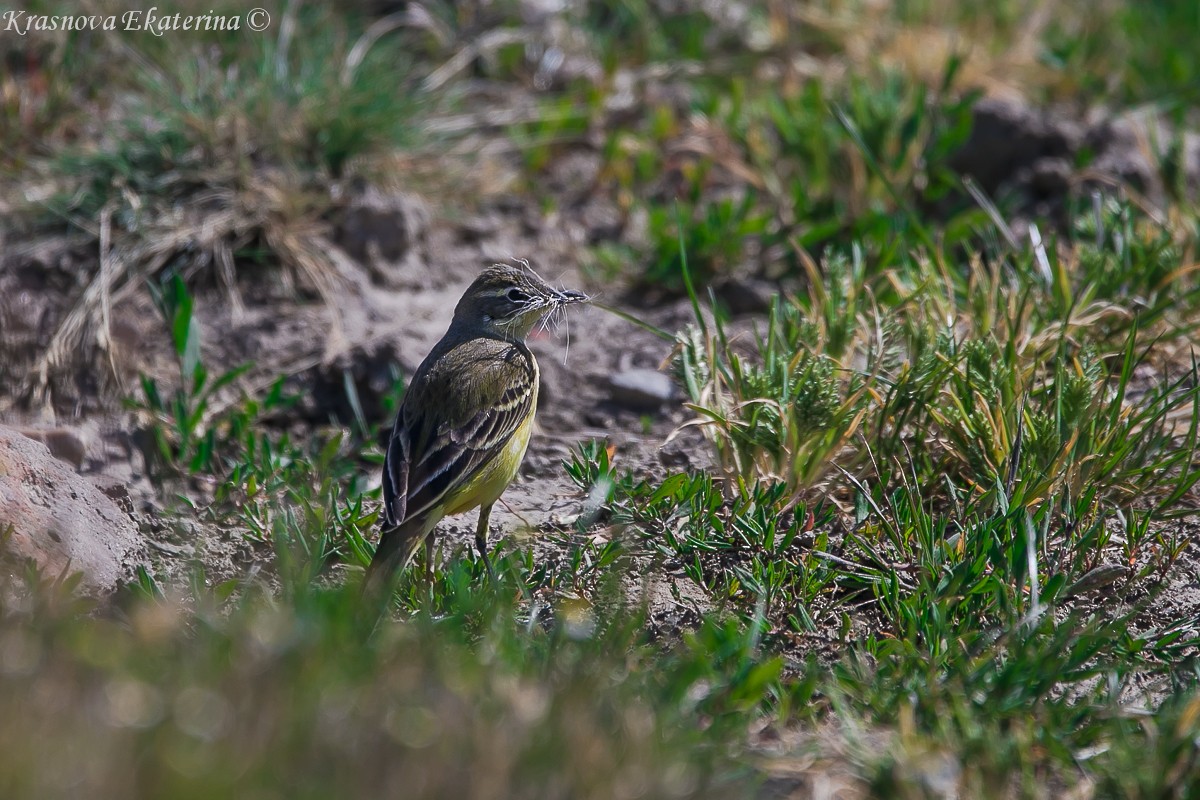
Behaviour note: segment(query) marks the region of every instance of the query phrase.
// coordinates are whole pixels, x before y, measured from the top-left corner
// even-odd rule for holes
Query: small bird
[[[431,552],[435,525],[445,516],[480,508],[475,542],[489,573],[494,575],[488,552],[489,515],[493,505],[516,475],[530,438],[539,389],[539,367],[524,340],[536,325],[567,305],[589,300],[580,292],[555,290],[527,269],[501,264],[485,269],[467,289],[457,305],[449,329],[417,369],[406,391],[388,444],[383,471],[384,529],[367,574],[367,588],[389,585],[396,572],[407,565],[421,542]]]

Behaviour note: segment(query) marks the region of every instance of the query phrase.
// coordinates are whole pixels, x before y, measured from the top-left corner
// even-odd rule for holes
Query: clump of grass
[[[597,44],[608,67],[615,67],[618,62],[631,63],[683,60],[702,60],[721,44],[722,32],[711,10],[693,6],[671,12],[652,0],[619,0],[609,4],[589,4],[583,24],[597,39]]]
[[[353,164],[380,152],[414,144],[419,96],[415,78],[397,81],[397,76],[414,74],[402,36],[367,35],[364,21],[319,7],[298,5],[279,12],[279,29],[260,36],[188,37],[172,48],[152,37],[133,48],[91,39],[77,58],[114,79],[95,86],[94,113],[106,123],[94,142],[62,148],[33,162],[27,178],[38,183],[38,199],[22,211],[27,235],[45,237],[70,236],[73,246],[98,249],[100,256],[78,280],[85,288],[59,325],[43,357],[32,371],[32,390],[44,392],[58,372],[81,354],[107,348],[105,310],[169,270],[189,280],[223,286],[234,308],[240,307],[239,276],[264,266],[279,270],[287,283],[326,302],[338,333],[338,304],[330,302],[344,282],[347,267],[329,235],[329,216],[347,197],[329,186],[353,175]]]
[[[1029,43],[1043,41],[1046,54],[1061,46],[1083,48],[1067,60],[1101,59],[1090,47],[1124,29],[1114,21],[1129,13],[1121,2],[1085,19],[1073,12],[1047,12],[1027,21],[1014,5],[999,13],[924,3],[873,12],[857,10],[871,21],[860,24],[840,13],[775,9],[767,14],[770,36],[793,47],[813,36],[813,59],[825,69],[791,70],[745,47],[730,49],[729,60],[743,58],[752,66],[735,71],[706,68],[716,59],[694,65],[686,97],[621,122],[606,134],[604,175],[623,209],[638,221],[623,244],[600,243],[594,258],[610,270],[622,260],[648,265],[632,271],[652,285],[665,282],[674,292],[682,288],[670,205],[672,196],[687,198],[694,217],[686,227],[697,279],[711,266],[722,274],[745,268],[773,275],[803,270],[802,255],[789,242],[809,251],[855,243],[874,251],[906,250],[912,241],[929,249],[946,248],[964,244],[969,252],[987,244],[975,237],[985,213],[973,203],[951,161],[970,133],[973,108],[983,87],[996,85],[986,74],[988,62],[1004,72],[1007,56],[1023,62],[1028,76],[1040,72],[1048,92],[1055,69],[1039,64]],[[1182,138],[1158,145],[1164,183],[1177,201],[1187,197],[1181,158]],[[1133,27],[1145,32],[1169,18],[1188,31],[1199,25],[1188,12],[1150,14]],[[1186,105],[1186,82],[1169,89],[1161,85],[1168,109]],[[933,19],[971,32],[955,45],[953,35],[924,27]],[[1150,61],[1163,58],[1152,40],[1138,40],[1134,46]],[[892,57],[863,63],[862,56],[882,48]],[[926,41],[937,45],[931,53],[904,53]],[[760,82],[750,78],[758,69],[779,79]],[[653,18],[652,10],[639,8],[634,18]],[[1114,75],[1125,70],[1084,71],[1076,73]],[[1013,52],[991,52],[981,40]],[[754,28],[755,14],[747,13],[744,23]],[[1187,127],[1182,111],[1174,113],[1179,125]]]
[[[844,338],[857,324],[858,307],[848,270],[861,279],[859,260],[853,268],[844,259],[830,261],[830,281],[813,282],[808,306],[817,312],[809,315],[799,303],[777,300],[768,319],[766,331],[756,335],[752,347],[744,348],[731,338],[720,315],[715,316],[712,329],[698,314],[698,325],[680,336],[679,367],[699,423],[712,442],[730,485],[753,484],[756,480],[783,481],[794,495],[818,485],[857,432],[868,406],[871,378],[855,372],[833,354],[844,348],[847,354],[851,348]]]
[[[1182,740],[1196,732],[1195,721],[1178,716],[1180,708],[1196,709],[1195,691],[1175,691],[1151,718],[1149,730],[1121,705],[1119,693],[1126,665],[1145,641],[1129,641],[1120,625],[1096,619],[1071,618],[1062,623],[1044,617],[1033,625],[961,640],[947,639],[948,653],[936,658],[900,639],[874,642],[874,653],[837,670],[832,696],[841,714],[851,708],[871,709],[867,717],[895,727],[896,733],[882,753],[864,759],[872,796],[924,796],[930,785],[976,797],[1055,797],[1073,787],[1102,785],[1115,795],[1135,795],[1141,789],[1169,794],[1184,790],[1187,758],[1179,752]],[[1147,760],[1139,763],[1134,753],[1145,752]]]
[[[830,697],[840,715],[854,709],[875,722],[899,727],[898,750],[875,763],[876,791],[886,795],[921,782],[924,747],[942,754],[939,773],[961,791],[982,796],[1053,796],[1055,781],[1070,785],[1081,779],[1113,781],[1128,786],[1142,781],[1168,787],[1179,780],[1148,771],[1122,777],[1114,775],[1127,754],[1108,754],[1108,747],[1127,747],[1133,726],[1124,705],[1144,701],[1133,688],[1154,680],[1171,687],[1167,707],[1187,700],[1194,687],[1198,632],[1191,621],[1148,628],[1139,623],[1133,583],[1147,576],[1113,564],[1121,550],[1111,539],[1114,518],[1077,526],[1063,519],[1080,519],[1090,501],[1061,493],[1035,508],[1002,505],[986,497],[947,507],[932,501],[915,475],[896,490],[860,485],[871,511],[844,541],[842,564],[856,564],[836,579],[848,591],[857,586],[876,601],[886,628],[853,644],[848,658],[834,668]],[[1077,601],[1089,592],[1102,592],[1104,612]],[[1079,765],[1078,752],[1104,751]],[[1108,560],[1108,570],[1094,566]]]
[[[929,227],[918,215],[933,208],[944,221],[943,235],[957,242],[982,213],[970,205],[948,163],[969,133],[975,92],[954,90],[960,63],[951,58],[937,89],[910,82],[898,73],[879,70],[834,81],[797,77],[779,86],[707,74],[692,81],[694,97],[688,107],[660,109],[608,133],[604,179],[613,182],[630,215],[645,219],[644,230],[623,245],[643,265],[634,277],[648,285],[679,292],[683,287],[678,241],[682,229],[693,277],[702,284],[718,276],[741,272],[781,274],[805,270],[801,251],[851,243],[884,252],[910,239],[933,245]],[[611,242],[598,249],[597,260],[605,264],[619,259]]]
[[[654,206],[647,209],[649,236],[655,249],[640,280],[656,288],[677,291],[683,288],[682,271],[684,266],[677,243],[682,236],[689,259],[689,266],[703,284],[719,276],[736,272],[746,258],[748,243],[764,235],[770,223],[768,216],[757,208],[758,202],[753,193],[749,192],[739,199],[702,200],[698,197],[686,205]]]
[[[770,648],[787,648],[806,635],[821,641],[842,614],[839,654],[827,668],[809,660],[774,688],[766,716],[780,726],[834,726],[869,796],[921,796],[934,784],[941,792],[986,797],[1050,797],[1079,782],[1171,792],[1186,784],[1186,745],[1197,729],[1193,711],[1200,638],[1194,619],[1147,626],[1136,598],[1151,572],[1128,569],[1119,539],[1134,541],[1147,530],[1141,521],[1120,529],[1120,514],[1078,525],[1091,501],[1063,491],[1035,508],[999,503],[994,495],[964,496],[937,503],[928,493],[938,489],[914,474],[912,464],[880,465],[880,480],[850,482],[862,495],[852,521],[840,536],[833,511],[779,513],[787,493],[781,484],[740,485],[733,500],[724,499],[708,475],[678,474],[651,485],[614,470],[604,447],[585,445],[567,467],[571,478],[603,500],[626,548],[651,553],[737,612],[739,624]],[[716,654],[724,648],[707,635],[694,639]],[[1132,755],[1150,747],[1152,764],[1137,764]],[[1152,700],[1139,692],[1149,681],[1164,700]],[[757,661],[756,673],[770,677],[771,664]],[[876,609],[864,631],[862,607]],[[901,484],[895,490],[884,483],[888,475]],[[1098,592],[1103,600],[1080,603]]]
[[[801,547],[799,539],[830,522],[831,509],[793,506],[781,513],[788,497],[783,483],[742,485],[728,501],[711,476],[701,473],[675,473],[653,485],[627,475],[615,476],[608,464],[604,449],[593,443],[586,445],[564,466],[581,490],[609,486],[602,500],[610,523],[630,535],[619,539],[625,549],[645,553],[687,577],[722,606],[730,606],[748,623],[760,626],[764,620],[797,633],[816,629],[814,618],[828,613],[832,574],[818,555],[828,541],[825,533],[814,535],[815,552]]]
[[[692,330],[683,341],[682,368],[687,371],[698,423],[709,434],[728,479],[751,483],[759,479],[780,480],[797,492],[817,485],[830,469],[832,457],[839,454],[856,433],[866,404],[865,383],[846,378],[829,357],[799,348],[772,326],[767,338],[759,342],[762,365],[740,358],[735,350],[726,350],[730,359],[696,368],[705,357],[703,336]]]
[[[1190,330],[1189,316],[1162,296],[1164,275],[1175,276],[1173,297],[1194,306],[1196,283],[1191,268],[1172,267],[1177,256],[1161,230],[1137,232],[1125,223],[1134,240],[1078,238],[1062,258],[1038,249],[996,268],[977,262],[958,272],[918,255],[873,268],[861,249],[848,259],[835,255],[810,268],[809,294],[780,302],[750,347],[733,340],[720,316],[680,337],[680,366],[686,387],[725,472],[745,482],[783,479],[795,493],[811,489],[834,465],[853,472],[874,460],[914,460],[921,473],[979,492],[1019,484],[1022,497],[1033,503],[1065,485],[1077,495],[1085,489],[1114,507],[1137,497],[1159,496],[1169,506],[1187,493],[1196,480],[1191,433],[1172,422],[1195,410],[1196,392],[1186,375],[1146,389],[1131,385],[1135,377]],[[1145,283],[1113,282],[1112,258],[1126,260]],[[1141,398],[1136,409],[1125,404],[1135,389]],[[1129,211],[1116,211],[1109,224],[1118,224]],[[1131,297],[1138,311],[1125,311]]]
[[[230,386],[248,369],[249,365],[233,368],[210,380],[208,371],[201,359],[199,330],[193,316],[193,297],[177,274],[163,289],[155,291],[154,296],[170,332],[177,361],[179,385],[166,396],[153,378],[144,375],[141,380],[141,398],[127,403],[131,408],[144,415],[143,429],[149,439],[144,454],[149,474],[156,480],[185,473],[210,473],[217,465],[218,431],[210,417],[210,404],[219,393]],[[247,418],[234,423],[231,427],[247,427]]]
[[[774,345],[762,334],[738,344],[719,315],[697,314],[697,326],[681,340],[681,370],[728,471],[722,488],[711,475],[682,473],[648,484],[615,470],[604,447],[588,446],[567,466],[570,476],[604,506],[633,557],[656,558],[733,612],[771,648],[836,636],[842,650],[827,669],[811,661],[780,687],[774,711],[795,723],[835,724],[860,749],[852,759],[873,796],[923,796],[931,790],[988,797],[1053,796],[1082,781],[1115,791],[1179,792],[1193,759],[1183,753],[1197,729],[1195,692],[1200,634],[1193,619],[1154,623],[1142,614],[1182,551],[1164,521],[1194,512],[1196,377],[1189,366],[1179,379],[1135,380],[1136,365],[1160,364],[1188,328],[1150,305],[1144,318],[1114,312],[1129,299],[1109,283],[1104,267],[1067,273],[1045,254],[1033,251],[994,271],[977,264],[958,273],[915,257],[872,275],[865,260],[831,258],[821,266],[822,286],[769,318]],[[867,385],[855,444],[827,455],[826,506],[811,505],[812,487],[778,480],[776,457],[790,446],[776,396],[795,396],[794,371],[768,367],[785,353],[800,363],[817,348],[840,355]],[[1162,248],[1133,246],[1153,273]],[[1149,746],[1154,763],[1135,765],[1134,754]],[[755,453],[757,467],[743,472],[742,452]],[[808,394],[805,407],[820,410],[819,394]],[[1134,720],[1138,713],[1156,720],[1147,729]],[[863,730],[890,732],[866,742]],[[1065,259],[1087,251],[1076,241]]]

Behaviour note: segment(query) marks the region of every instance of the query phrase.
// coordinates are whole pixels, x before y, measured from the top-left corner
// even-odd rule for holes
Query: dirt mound
[[[92,595],[108,595],[131,578],[137,565],[144,562],[144,544],[130,515],[133,510],[129,496],[119,484],[102,489],[87,478],[77,474],[52,455],[46,446],[12,429],[0,425],[0,533],[4,533],[6,557],[32,561],[45,576],[53,578],[79,572],[83,591]]]

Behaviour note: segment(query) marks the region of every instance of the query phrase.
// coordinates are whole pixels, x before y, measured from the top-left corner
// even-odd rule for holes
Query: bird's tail
[[[411,560],[417,549],[425,540],[431,532],[422,518],[407,520],[399,525],[384,530],[372,560],[366,571],[363,589],[364,596],[383,603],[390,597],[397,576]]]

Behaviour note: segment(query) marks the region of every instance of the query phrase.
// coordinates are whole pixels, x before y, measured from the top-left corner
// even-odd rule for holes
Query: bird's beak
[[[558,293],[557,300],[559,303],[564,305],[568,304],[588,302],[591,298],[583,293],[571,290],[565,290]]]

